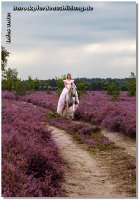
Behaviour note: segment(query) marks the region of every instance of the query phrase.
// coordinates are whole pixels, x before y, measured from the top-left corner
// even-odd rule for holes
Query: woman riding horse
[[[68,73],[65,80],[63,80],[64,84],[65,87],[63,89],[58,102],[57,109],[57,113],[60,113],[58,114],[63,115],[63,112],[65,108],[66,102],[66,95],[69,91],[69,90],[73,84],[73,86],[77,86],[74,84],[74,80],[71,78],[71,74]],[[75,101],[75,110],[78,108],[79,102],[77,91],[76,90]]]

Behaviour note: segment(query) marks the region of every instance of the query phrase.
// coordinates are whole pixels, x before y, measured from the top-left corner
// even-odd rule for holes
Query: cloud
[[[131,71],[135,72],[136,68],[136,2],[46,2],[2,2],[2,43],[11,53],[8,63],[9,67],[17,68],[21,77],[26,78],[30,74],[34,77],[36,77],[44,79],[62,75],[70,71],[76,77],[83,77],[84,76],[89,77],[93,76],[100,77],[122,77],[129,76]],[[32,5],[36,6],[38,4],[42,6],[51,5],[71,5],[86,6],[90,5],[94,7],[94,11],[81,13],[79,12],[34,12],[36,13],[28,12],[16,12],[12,11],[13,5],[24,6]],[[6,14],[9,9],[12,13],[12,42],[10,45],[5,43],[6,26],[5,21]]]
[[[101,76],[108,76],[109,73],[114,78],[113,69],[115,68],[119,69],[123,68],[125,70],[125,74],[128,75],[132,69],[136,64],[135,55],[136,50],[135,41],[130,41],[121,41],[113,43],[110,42],[90,44],[85,44],[75,45],[74,48],[71,46],[65,46],[55,45],[55,43],[47,43],[47,45],[44,45],[45,49],[41,47],[33,49],[29,49],[25,51],[22,50],[13,52],[9,59],[9,64],[15,66],[19,67],[19,72],[24,71],[20,69],[30,72],[35,78],[37,75],[41,76],[41,72],[43,78],[47,77],[48,78],[52,77],[59,76],[70,71],[75,74],[75,76],[79,75],[79,71],[81,76],[84,76],[84,72],[89,78],[92,74],[96,74],[98,78],[101,70]],[[102,65],[104,70],[102,72]]]

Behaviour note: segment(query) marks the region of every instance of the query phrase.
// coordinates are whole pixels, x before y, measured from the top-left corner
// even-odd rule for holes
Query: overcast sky
[[[8,67],[15,68],[17,69],[21,78],[26,79],[30,75],[34,78],[44,79],[58,77],[67,73],[71,73],[75,79],[77,77],[100,78],[122,78],[129,77],[131,72],[136,72],[136,2],[50,2],[2,2],[2,43],[11,54],[8,60]],[[13,6],[31,6],[35,6],[39,5],[44,6],[50,5],[51,6],[72,5],[77,6],[92,6],[95,10],[86,12],[65,11],[61,12],[57,11],[53,12],[39,11],[34,12],[24,11],[13,11]],[[11,12],[11,43],[6,45],[6,18],[7,12]]]

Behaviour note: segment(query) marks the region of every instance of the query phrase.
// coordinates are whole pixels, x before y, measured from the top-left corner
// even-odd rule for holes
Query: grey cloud
[[[90,74],[95,74],[99,77],[116,76],[117,78],[119,72],[119,77],[130,74],[130,71],[135,71],[135,62],[130,66],[125,67],[125,59],[133,58],[131,60],[136,59],[135,54],[135,50],[131,51],[122,50],[124,51],[115,52],[115,43],[119,44],[123,41],[129,42],[132,41],[134,45],[136,38],[136,2],[2,2],[2,36],[3,44],[11,53],[13,57],[10,61],[9,59],[10,65],[17,66],[22,77],[26,77],[28,73],[38,76],[40,78],[45,76],[46,73],[49,78],[67,72],[70,67],[75,76],[90,76]],[[90,5],[94,7],[94,11],[81,13],[79,12],[33,12],[16,12],[12,11],[14,5],[21,6],[37,5],[44,6],[49,5],[53,6],[66,5],[71,5],[86,6]],[[12,42],[10,45],[6,45],[4,36],[6,31],[5,22],[6,11],[11,11],[12,13]],[[83,55],[83,46],[81,49],[76,48],[86,44],[99,44],[106,45],[106,52],[93,52],[89,55]],[[18,63],[20,61],[16,59],[16,55],[20,57],[24,62],[24,52],[29,52],[25,59],[29,62]],[[30,55],[36,55],[37,51],[39,55],[43,54],[44,56],[37,57],[38,60],[30,60]],[[107,48],[107,44],[114,44],[113,49],[110,53]],[[117,66],[112,65],[112,61],[119,63],[119,59],[123,60],[120,66],[117,64]],[[72,53],[72,48],[75,53],[73,54],[81,54],[81,59],[79,55],[77,60]],[[103,72],[102,68],[104,61],[108,64]],[[84,65],[86,68],[86,73],[84,70]],[[45,55],[49,56],[48,60]]]

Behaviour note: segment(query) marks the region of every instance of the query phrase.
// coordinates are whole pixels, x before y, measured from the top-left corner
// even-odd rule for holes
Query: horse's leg
[[[73,104],[72,109],[72,119],[74,119],[75,106],[74,102]]]
[[[75,106],[77,105],[75,105],[76,97],[74,97],[73,100],[73,114],[72,119],[74,119]]]
[[[69,107],[67,102],[66,109],[67,117],[69,120]]]
[[[62,110],[62,116],[66,115],[65,114],[65,106]]]
[[[71,118],[74,119],[74,113],[75,105],[74,107],[75,103],[75,97],[72,97],[72,101],[71,112]]]
[[[72,111],[71,116],[72,120],[74,117],[73,112],[74,114],[73,109],[74,109],[72,104]]]

